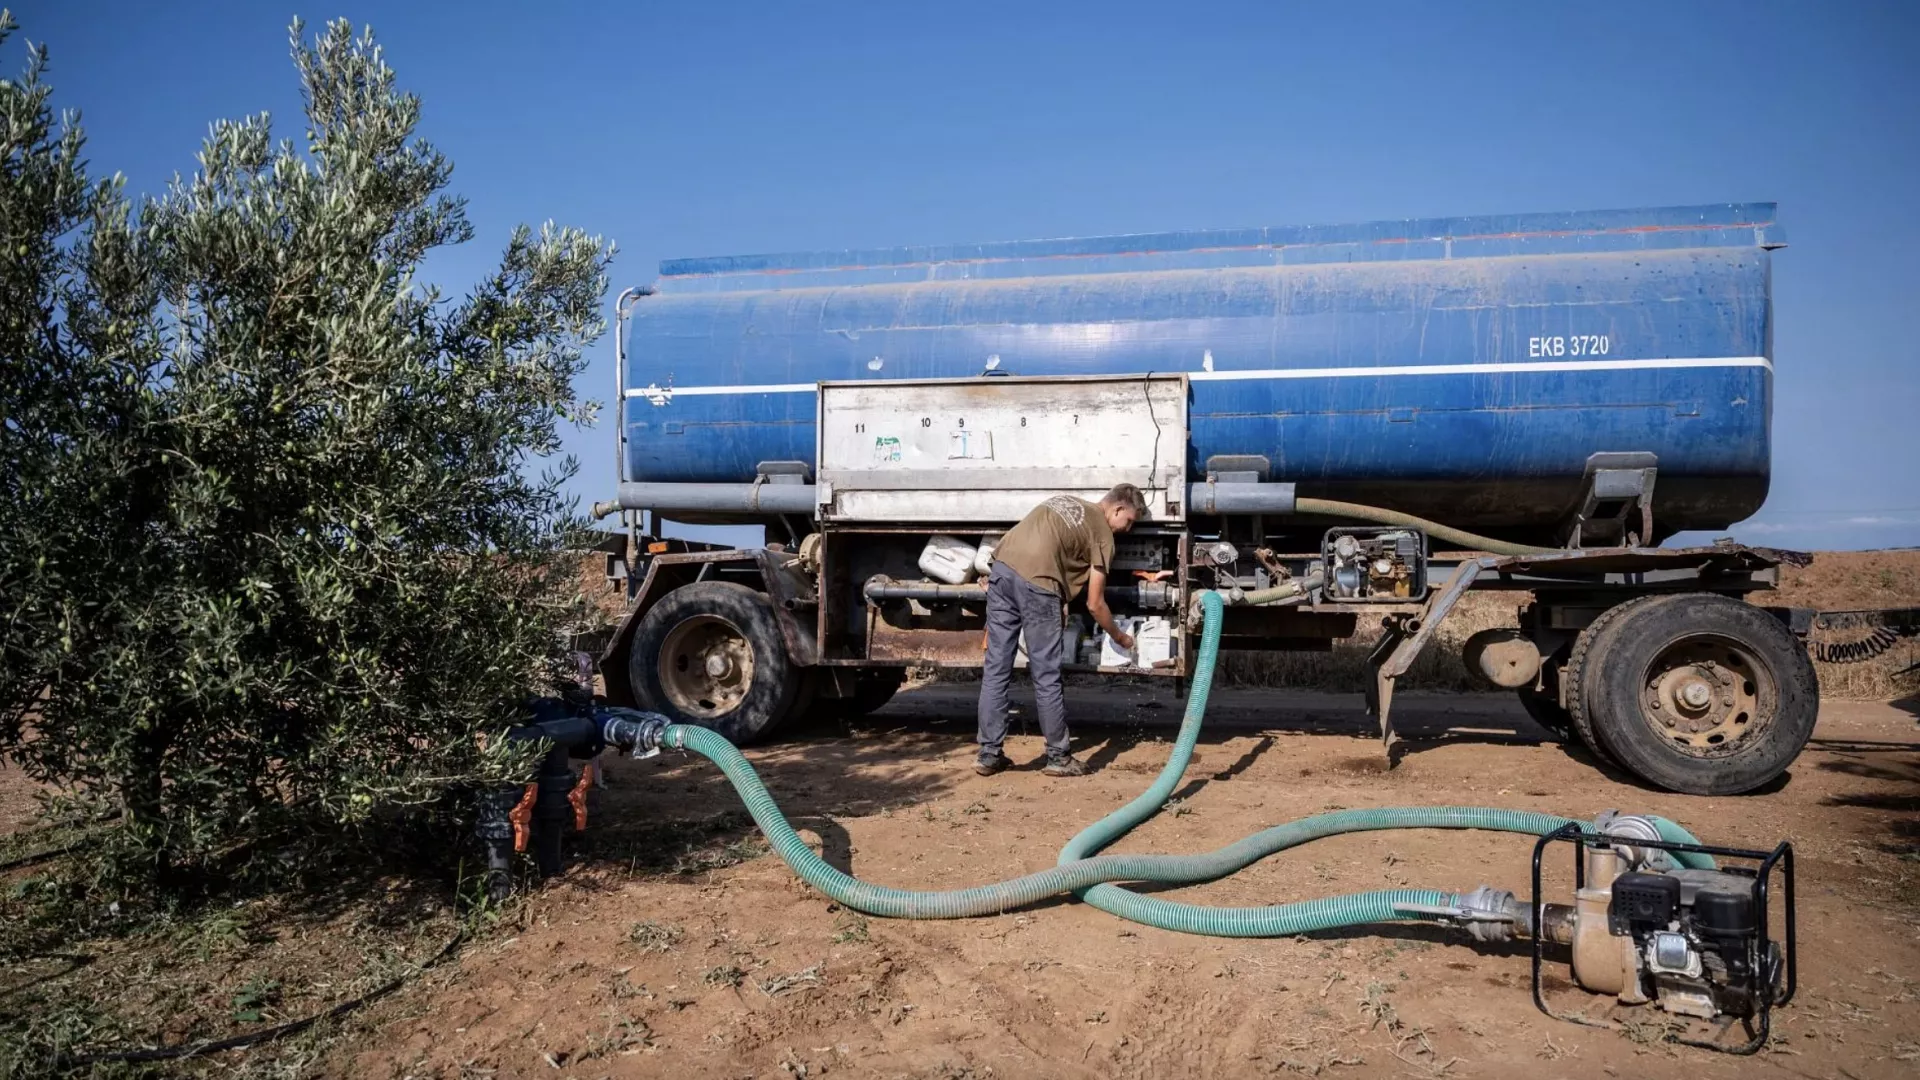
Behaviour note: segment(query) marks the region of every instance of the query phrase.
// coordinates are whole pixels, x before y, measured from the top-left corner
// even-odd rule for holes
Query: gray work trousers
[[[1000,754],[1007,727],[1008,693],[1018,645],[1024,630],[1029,675],[1034,689],[1039,723],[1050,759],[1069,754],[1069,733],[1065,716],[1061,669],[1064,659],[1064,603],[1058,595],[1030,583],[1006,565],[996,562],[992,567],[987,590],[987,645],[978,710],[978,740],[982,757]]]

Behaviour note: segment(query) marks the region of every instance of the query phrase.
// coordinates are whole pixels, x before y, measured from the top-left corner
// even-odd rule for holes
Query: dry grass
[[[1759,602],[1829,611],[1920,606],[1920,548],[1876,551],[1818,553],[1809,567],[1784,569],[1779,589]],[[1887,654],[1859,664],[1816,664],[1824,697],[1862,700],[1885,700],[1913,692],[1920,683],[1914,675],[1898,676],[1894,673],[1920,660],[1920,637],[1910,637],[1896,644]]]
[[[1362,617],[1357,635],[1346,641],[1336,642],[1331,652],[1223,653],[1220,671],[1222,682],[1227,686],[1311,689],[1337,692],[1364,692],[1371,677],[1366,658],[1381,634],[1379,617]],[[1468,594],[1435,633],[1435,637],[1398,685],[1404,689],[1472,691],[1486,688],[1468,674],[1459,654],[1467,638],[1483,629],[1517,625],[1517,613],[1524,594],[1485,594]]]
[[[1920,660],[1920,639],[1908,639],[1889,653],[1863,663],[1842,665],[1816,662],[1822,697],[1834,699],[1878,701],[1894,699],[1912,692],[1920,680],[1912,673],[1902,676],[1895,673]]]
[[[466,904],[436,885],[373,873],[348,874],[329,886],[244,895],[161,910],[86,904],[66,862],[58,861],[7,874],[0,888],[0,1079],[61,1075],[51,1067],[58,1058],[183,1045],[244,1034],[320,1013],[375,990],[397,977],[432,979],[420,967],[446,949],[458,930],[491,936],[517,923],[526,909],[518,899],[499,909]],[[266,1078],[314,1075],[337,1047],[369,1038],[379,1025],[418,1006],[398,994],[380,1006],[350,1013],[243,1052],[149,1066],[116,1062],[80,1063],[65,1074],[101,1077],[179,1075]]]

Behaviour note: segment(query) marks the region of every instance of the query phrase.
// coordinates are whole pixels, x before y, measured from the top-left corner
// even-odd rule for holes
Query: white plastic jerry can
[[[918,561],[919,568],[926,574],[937,581],[954,585],[964,584],[972,580],[976,573],[975,565],[978,552],[974,546],[953,536],[935,535],[929,540]]]
[[[1134,651],[1120,649],[1109,634],[1102,631],[1098,639],[1102,648],[1099,662],[1102,667],[1129,667],[1138,666],[1138,658]],[[1125,616],[1115,616],[1113,620],[1118,629],[1133,636],[1140,621],[1137,617]],[[1136,639],[1135,650],[1139,645]]]
[[[982,577],[988,576],[991,570],[994,552],[998,544],[1002,539],[1004,534],[991,534],[983,537],[977,550],[974,565],[976,573]]]
[[[1132,632],[1135,638],[1135,659],[1144,668],[1172,658],[1172,629],[1170,620],[1162,616],[1142,617]]]

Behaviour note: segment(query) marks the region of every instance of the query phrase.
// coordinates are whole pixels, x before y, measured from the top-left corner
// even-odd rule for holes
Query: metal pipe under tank
[[[985,583],[956,585],[928,582],[902,582],[883,577],[875,577],[867,581],[863,588],[863,595],[871,602],[892,600],[953,601],[984,602],[987,590]],[[1152,610],[1166,610],[1174,605],[1175,587],[1167,582],[1142,582],[1130,584],[1108,585],[1103,593],[1110,604],[1121,603]]]
[[[619,485],[617,500],[597,503],[591,508],[595,518],[602,518],[626,509],[647,509],[664,513],[683,512],[735,513],[744,515],[765,514],[813,514],[817,506],[814,485],[788,483],[730,484],[626,482]]]
[[[592,507],[595,518],[603,518],[624,509],[646,509],[665,513],[686,512],[757,514],[813,514],[817,505],[816,487],[809,484],[779,483],[738,483],[734,484],[621,482],[616,500],[597,503]],[[1295,486],[1290,483],[1222,483],[1200,482],[1188,485],[1188,507],[1198,514],[1292,514],[1295,510]]]

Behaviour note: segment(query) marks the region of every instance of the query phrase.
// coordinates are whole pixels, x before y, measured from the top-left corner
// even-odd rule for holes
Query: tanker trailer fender
[[[813,614],[818,602],[812,578],[799,569],[799,559],[792,554],[761,549],[729,549],[714,551],[661,554],[651,558],[629,610],[598,661],[608,703],[625,707],[640,707],[631,687],[630,656],[636,631],[648,614],[673,592],[701,582],[721,580],[740,584],[767,596],[788,662],[798,669],[809,669],[818,664],[819,656]]]

